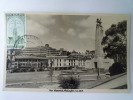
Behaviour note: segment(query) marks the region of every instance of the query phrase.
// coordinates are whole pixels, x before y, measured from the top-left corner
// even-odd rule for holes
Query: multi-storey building
[[[44,68],[44,69],[48,67],[48,59],[44,57],[28,56],[16,56],[15,59],[15,68],[36,68],[34,69]]]
[[[87,67],[88,66],[88,62],[91,60],[87,58],[80,58],[76,57],[72,56],[74,57],[70,56],[49,56],[48,58],[47,56],[48,62],[49,67],[53,67],[57,69],[67,69],[71,67],[71,68],[75,67],[79,67],[82,68],[83,67]]]
[[[63,56],[68,54],[70,53],[62,48],[58,49],[60,50],[50,47],[49,44],[44,45],[46,46],[31,47],[28,47],[22,50],[21,53],[23,55],[29,55],[40,56],[44,56],[42,57],[47,56],[56,56],[63,55]]]
[[[43,56],[55,55],[59,55],[60,50],[58,50],[49,46],[49,44],[47,44],[44,46],[32,47],[28,47],[24,49],[21,53],[23,54],[21,55],[30,55]]]
[[[95,68],[95,65],[93,60],[95,53],[95,51],[88,51],[88,50],[84,53],[77,52],[75,51],[71,51],[73,52],[66,51],[62,48],[58,50],[49,46],[49,44],[44,45],[46,46],[33,47],[29,47],[22,50],[14,50],[16,51],[11,53],[11,50],[9,50],[7,56],[7,60],[8,58],[10,62],[11,60],[12,66],[13,67],[20,68],[42,68],[47,69],[54,68],[55,70],[68,69],[75,67],[83,68],[87,68],[90,69]],[[104,65],[110,66],[110,65],[109,61],[104,61],[105,64]],[[11,65],[11,64],[8,64],[8,68]]]
[[[15,68],[36,68],[36,69],[40,68],[47,69],[54,68],[55,70],[70,69],[76,67],[83,68],[87,67],[85,68],[88,68],[90,59],[86,58],[80,58],[69,56],[49,56],[45,57],[29,56],[24,56],[20,55],[22,56],[16,56],[15,59]]]

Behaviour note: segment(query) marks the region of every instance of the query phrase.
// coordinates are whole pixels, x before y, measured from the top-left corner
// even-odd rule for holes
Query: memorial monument
[[[102,39],[104,35],[103,27],[102,24],[101,19],[97,19],[96,22],[96,26],[95,41],[95,55],[93,60],[94,64],[94,67],[99,70],[102,69],[104,70],[105,69],[109,70],[107,69],[112,65],[113,61],[113,59],[106,58],[105,60],[105,55],[103,51],[103,46],[101,45]]]

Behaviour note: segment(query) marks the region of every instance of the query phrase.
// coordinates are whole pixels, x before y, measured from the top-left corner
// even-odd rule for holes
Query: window
[[[83,64],[85,65],[85,60]]]
[[[64,63],[64,66],[66,66],[66,63]]]

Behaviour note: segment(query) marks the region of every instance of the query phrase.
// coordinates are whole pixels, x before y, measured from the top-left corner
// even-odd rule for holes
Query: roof
[[[67,56],[50,56],[42,57],[36,56],[30,55],[32,56],[27,55],[29,56],[23,55],[19,56],[21,55],[17,56],[14,57],[17,59],[90,59],[88,58],[81,57],[81,58],[76,57],[72,57],[71,55],[71,57]]]
[[[32,56],[17,56],[14,58],[19,59],[48,59],[46,57],[42,57]]]

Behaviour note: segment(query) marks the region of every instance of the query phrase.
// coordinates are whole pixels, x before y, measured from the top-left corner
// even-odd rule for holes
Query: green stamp
[[[25,47],[25,44],[26,38],[22,38],[24,35],[25,37],[25,14],[19,13],[7,13],[6,16],[6,32],[7,36],[6,34],[7,38],[6,37],[7,44],[7,48],[10,49],[19,49]]]

